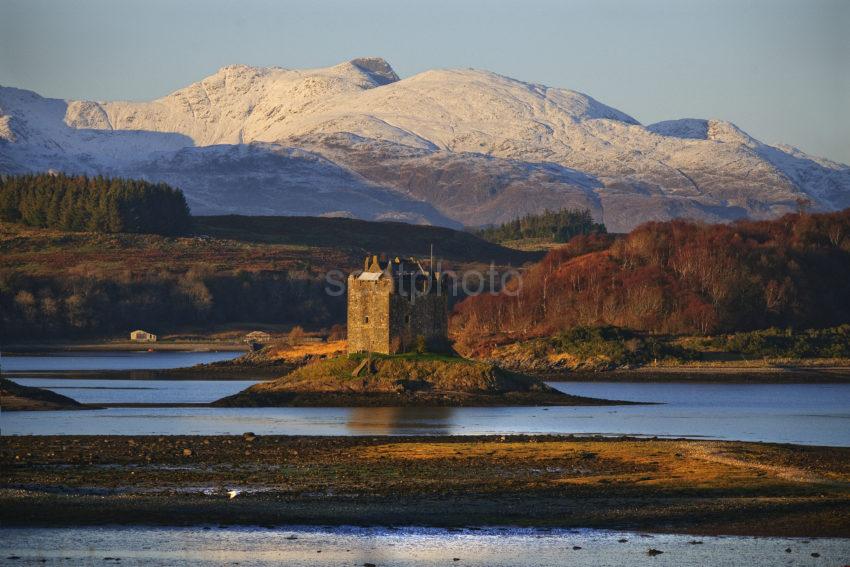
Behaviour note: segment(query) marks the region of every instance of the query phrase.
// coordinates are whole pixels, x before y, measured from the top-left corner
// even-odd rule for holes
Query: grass
[[[359,353],[352,353],[347,356],[351,359],[359,361],[369,357],[375,360],[395,360],[415,362],[443,362],[453,364],[474,364],[474,361],[464,358],[454,354],[438,353],[432,353],[428,352],[424,353],[409,352],[389,355],[378,353],[368,353],[363,352]]]
[[[555,242],[553,238],[549,237],[536,237],[532,238],[527,238],[512,240],[507,240],[499,243],[506,247],[527,252],[531,251],[544,252],[556,247],[563,246],[564,243],[559,242]]]
[[[367,406],[386,407],[417,406],[432,407],[562,405],[609,405],[614,402],[568,395],[556,390],[534,377],[502,369],[490,363],[467,360],[459,357],[436,353],[391,355],[372,355],[357,353],[308,363],[274,380],[256,384],[236,394],[217,401],[212,405],[227,407],[269,407],[292,406],[358,407]]]
[[[310,363],[301,367],[276,382],[259,384],[253,388],[258,391],[283,390],[333,391],[339,388],[346,388],[348,383],[367,381],[366,391],[394,392],[399,382],[427,382],[441,389],[476,389],[485,390],[499,383],[499,370],[489,364],[472,361],[455,356],[432,353],[407,353],[394,355],[356,353]],[[372,360],[371,367],[354,377],[353,372],[363,360],[367,358]]]

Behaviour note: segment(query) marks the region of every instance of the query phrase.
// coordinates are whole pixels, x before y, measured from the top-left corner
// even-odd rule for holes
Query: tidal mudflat
[[[472,525],[618,529],[676,533],[816,537],[846,537],[850,530],[850,449],[747,443],[671,440],[589,439],[549,436],[466,437],[285,437],[245,435],[241,436],[69,436],[3,437],[0,455],[0,522],[5,526],[71,526],[116,524],[161,525],[237,524],[250,525],[407,525],[458,527]]]

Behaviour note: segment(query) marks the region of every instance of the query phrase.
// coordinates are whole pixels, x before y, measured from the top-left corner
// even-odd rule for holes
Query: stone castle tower
[[[382,261],[376,256],[366,257],[363,270],[350,274],[348,278],[348,311],[347,316],[348,352],[366,352],[392,354],[413,350],[422,336],[429,350],[441,350],[448,344],[447,335],[448,318],[447,309],[447,290],[444,274],[424,269],[418,260],[397,258]]]

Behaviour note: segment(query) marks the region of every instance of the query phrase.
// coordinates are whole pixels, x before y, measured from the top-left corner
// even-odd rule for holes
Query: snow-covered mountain
[[[100,102],[47,99],[29,91],[0,87],[0,173],[52,170],[142,177],[182,187],[194,213],[347,215],[370,219],[397,219],[454,226],[501,222],[525,213],[561,207],[588,208],[613,231],[626,230],[646,220],[686,217],[717,221],[746,217],[765,218],[796,209],[798,199],[809,199],[817,210],[850,207],[850,168],[785,146],[771,146],[757,141],[729,122],[693,119],[673,120],[645,126],[626,114],[577,92],[527,83],[480,70],[432,70],[401,80],[384,60],[359,58],[330,68],[307,70],[227,66],[205,79],[152,102]]]

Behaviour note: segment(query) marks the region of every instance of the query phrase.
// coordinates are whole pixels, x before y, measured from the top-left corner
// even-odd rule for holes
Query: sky
[[[362,56],[383,56],[402,78],[433,68],[480,68],[530,82],[579,90],[646,123],[675,118],[713,118],[731,121],[764,142],[793,144],[806,152],[850,164],[850,0],[448,0],[298,0],[0,0],[0,85],[31,89],[44,96],[70,99],[143,100],[159,97],[235,63],[294,68],[324,67]]]

